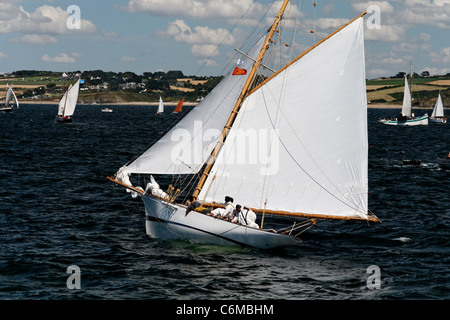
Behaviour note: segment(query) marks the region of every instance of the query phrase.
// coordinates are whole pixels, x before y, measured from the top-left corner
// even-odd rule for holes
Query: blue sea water
[[[0,115],[0,300],[143,300],[279,300],[433,300],[450,299],[450,254],[450,172],[436,166],[436,158],[450,151],[450,124],[402,128],[385,126],[377,122],[378,118],[393,114],[393,110],[369,109],[369,207],[383,222],[379,224],[340,222],[320,222],[303,235],[303,246],[268,252],[250,249],[195,245],[185,242],[166,242],[150,239],[145,233],[143,204],[109,183],[106,178],[149,146],[153,140],[174,123],[174,115],[155,116],[156,106],[113,106],[114,113],[101,113],[102,106],[78,105],[73,124],[57,124],[54,120],[57,110],[56,105],[24,105],[12,113]],[[69,289],[67,268],[73,265],[80,267],[81,289]],[[368,286],[371,265],[379,267],[380,287]],[[401,162],[406,159],[422,160],[421,166],[407,166]]]

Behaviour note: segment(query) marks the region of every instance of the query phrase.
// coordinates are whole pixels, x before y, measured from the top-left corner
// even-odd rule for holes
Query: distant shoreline
[[[118,102],[116,103],[78,103],[78,105],[105,106],[127,106],[125,105],[134,106],[158,106],[159,102]],[[401,105],[387,104],[368,104],[368,109],[401,109],[402,107]],[[20,104],[46,104],[57,105],[60,103],[56,101],[20,101]],[[199,103],[185,102],[184,105],[190,107],[195,106]],[[165,103],[166,106],[176,106],[177,103]],[[422,107],[419,109],[433,109],[433,107]],[[448,107],[443,109],[449,109]]]
[[[116,103],[77,103],[77,105],[81,105],[102,106],[122,106],[126,105],[135,106],[157,106],[160,104],[157,102],[118,102]],[[60,103],[57,101],[44,101],[41,100],[37,101],[21,101],[18,103],[23,104],[32,104],[41,105],[46,104],[53,105],[57,105]],[[185,102],[184,102],[183,106],[195,106],[199,103]],[[171,103],[169,102],[165,102],[164,105],[167,106],[175,106],[178,104],[175,102]]]

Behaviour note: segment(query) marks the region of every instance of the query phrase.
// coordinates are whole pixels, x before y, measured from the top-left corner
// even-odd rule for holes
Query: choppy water
[[[172,116],[155,117],[156,107],[132,106],[114,106],[114,113],[101,113],[102,106],[78,106],[73,124],[61,125],[54,122],[56,105],[24,105],[10,114],[0,114],[0,299],[108,299],[216,300],[265,299],[300,300],[386,299],[450,299],[450,234],[449,227],[450,205],[450,173],[435,166],[435,158],[450,150],[450,125],[401,128],[385,126],[377,123],[377,118],[392,114],[391,110],[369,110],[369,156],[370,208],[384,223],[375,225],[339,222],[321,222],[303,236],[304,244],[300,247],[268,252],[246,249],[194,245],[183,242],[162,242],[145,236],[143,204],[117,191],[105,178],[149,146],[152,137],[158,135],[173,122]],[[69,265],[77,265],[81,270],[81,289],[69,290],[66,283],[69,276],[66,272]],[[381,288],[372,290],[367,287],[368,267],[373,265],[380,267]],[[402,159],[421,159],[422,166],[404,166]]]

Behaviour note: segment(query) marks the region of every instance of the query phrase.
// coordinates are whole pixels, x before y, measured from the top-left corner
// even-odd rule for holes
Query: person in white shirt
[[[255,213],[250,209],[244,206],[244,210],[241,210],[241,206],[237,204],[235,211],[235,216],[232,222],[235,222],[242,225],[251,227],[255,228],[259,228],[259,226],[256,222],[257,217]]]
[[[216,217],[224,218],[233,219],[233,213],[235,208],[233,202],[234,201],[232,197],[226,196],[225,199],[225,208],[218,208],[212,211],[212,215]]]

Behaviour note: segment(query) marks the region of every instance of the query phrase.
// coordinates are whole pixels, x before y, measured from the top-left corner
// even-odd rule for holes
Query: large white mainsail
[[[226,141],[218,160],[214,165],[198,198],[207,202],[220,201],[227,195],[233,195],[236,203],[254,208],[321,215],[368,218],[368,169],[367,99],[366,101],[363,19],[359,18],[267,81],[246,99]],[[247,142],[257,136],[259,147],[257,151],[248,148]]]
[[[79,80],[75,83],[70,85],[68,89],[63,96],[59,103],[58,114],[59,116],[64,117],[69,117],[73,115],[76,107],[79,92],[79,88],[80,80]]]
[[[206,97],[174,127],[148,150],[133,162],[122,168],[121,172],[127,174],[133,173],[142,174],[193,174],[199,171],[208,158],[216,144],[219,136],[238,98],[249,74],[234,75],[235,65],[232,71],[218,84],[210,94]],[[254,62],[246,57],[239,59],[239,70],[250,70]],[[248,56],[255,59],[260,51],[264,39],[261,39],[250,51]]]
[[[5,99],[5,103],[4,106],[0,106],[0,111],[12,111],[13,107],[11,105],[10,107],[10,102],[12,95],[14,98],[14,100],[17,108],[19,108],[19,103],[17,98],[13,90],[13,84],[9,85],[8,84],[6,85],[7,91]]]
[[[406,75],[405,76],[405,82],[404,95],[402,111],[402,116],[407,117],[412,117],[412,103],[411,93],[409,88],[408,81]]]
[[[5,107],[8,106],[9,106],[9,102],[13,91],[12,90],[13,84],[11,84],[8,88],[8,84],[7,87],[7,91],[5,103]]]
[[[64,111],[64,116],[72,116],[74,113],[77,102],[79,92],[79,88],[80,80],[79,80],[68,90],[67,101]]]
[[[160,114],[164,112],[164,104],[161,96],[159,102],[157,113],[158,114]]]
[[[58,111],[58,115],[62,117],[64,116],[65,107],[67,103],[68,95],[68,93],[72,87],[72,84],[70,84],[68,89],[64,94],[59,103]]]
[[[440,92],[436,103],[432,114],[431,117],[433,118],[444,117],[443,101],[442,100],[442,99]]]

